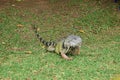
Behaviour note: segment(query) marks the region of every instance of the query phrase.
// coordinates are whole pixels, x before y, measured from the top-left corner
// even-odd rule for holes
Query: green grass
[[[68,7],[66,8],[67,7],[60,8],[61,4],[57,5],[55,5],[57,9],[51,6],[53,9],[53,11],[47,10],[39,14],[36,13],[25,9],[24,10],[20,8],[11,7],[3,9],[0,12],[0,79],[3,80],[23,80],[27,79],[34,80],[110,80],[110,78],[115,76],[116,75],[120,75],[120,40],[120,25],[119,21],[120,19],[117,15],[117,11],[113,11],[115,7],[115,5],[111,3],[112,4],[107,7],[103,8],[104,5],[97,4],[97,2],[94,6],[90,5],[95,1],[89,1],[85,3],[81,1],[76,0],[77,2],[70,0],[70,2],[66,4],[63,4]],[[34,33],[31,28],[31,23],[35,23],[40,29],[40,33],[45,39],[50,40],[56,40],[56,41],[69,34],[75,34],[81,36],[83,40],[83,44],[81,48],[81,52],[80,55],[71,57],[75,58],[71,61],[67,61],[63,59],[58,55],[54,53],[50,52],[46,52],[46,51],[35,37]],[[21,27],[17,27],[18,23],[24,25]],[[57,4],[57,0],[51,0],[53,5],[55,1]],[[26,51],[30,51],[33,53],[29,54],[26,54]],[[84,30],[85,32],[86,33],[81,33],[80,30]]]

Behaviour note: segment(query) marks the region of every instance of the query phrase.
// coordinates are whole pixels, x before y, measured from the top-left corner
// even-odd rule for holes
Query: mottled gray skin
[[[82,40],[79,36],[73,35],[68,36],[67,38],[65,38],[64,42],[64,46],[69,47],[67,46],[71,47],[75,47],[77,46],[81,47],[82,41]]]

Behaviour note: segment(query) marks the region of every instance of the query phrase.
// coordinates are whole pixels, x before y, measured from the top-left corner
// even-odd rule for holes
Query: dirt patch
[[[49,3],[48,5],[49,1],[47,0],[20,0],[22,1],[16,0],[1,0],[0,3],[0,9],[2,9],[6,7],[15,7],[19,8],[32,9],[40,9],[44,10],[49,9]]]
[[[78,11],[84,12],[84,8],[83,11],[79,6],[75,5],[75,4],[69,7],[69,6],[65,4],[72,4],[68,2],[70,2],[70,0],[60,0],[52,3],[52,2],[49,1],[51,0],[0,0],[0,9],[2,9],[8,7],[14,7],[24,9],[29,9],[33,11],[34,12],[35,10],[35,14],[37,11],[37,13],[41,13],[41,11],[46,11],[44,10],[50,11],[48,10],[52,11],[51,10],[56,13],[58,12],[58,14],[61,10],[68,11],[72,11],[74,12],[80,10]],[[112,4],[110,3],[114,3],[113,0],[108,1],[106,0],[100,1],[102,0],[97,1],[93,1],[91,2],[88,0],[86,0],[81,3],[77,5],[86,6],[87,9],[87,6],[93,6],[93,7],[99,4],[99,7],[104,8],[108,7],[108,6]],[[93,3],[91,4],[87,5],[89,4],[83,4],[86,3],[90,3],[88,2]],[[78,13],[74,14],[77,15],[77,14]]]
[[[7,0],[1,0],[3,1],[0,0],[0,9],[4,8],[8,5],[6,4],[9,4],[9,1]]]
[[[15,3],[16,6],[23,8],[31,8],[44,9],[42,10],[46,9],[49,9],[49,5],[47,0],[30,0],[32,1],[28,0],[24,0],[26,1],[23,1]]]

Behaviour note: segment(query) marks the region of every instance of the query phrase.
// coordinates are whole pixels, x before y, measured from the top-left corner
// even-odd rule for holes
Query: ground
[[[120,12],[117,8],[118,4],[114,3],[113,0],[108,0],[110,1],[104,0],[63,0],[1,0],[0,3],[0,80],[57,80],[119,80],[120,72],[120,49],[120,16],[119,12]],[[52,40],[57,41],[66,36],[70,34],[74,34],[80,36],[83,41],[80,54],[75,56],[69,56],[73,57],[73,60],[67,61],[63,59],[58,55],[53,52],[46,52],[44,47],[35,36],[30,24],[36,24],[42,37],[47,40]]]

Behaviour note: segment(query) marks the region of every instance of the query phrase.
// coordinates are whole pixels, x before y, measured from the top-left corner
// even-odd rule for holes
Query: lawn
[[[17,1],[11,2],[0,9],[0,80],[120,80],[119,75],[120,77],[120,15],[118,10],[116,9],[118,5],[110,1],[102,0],[104,1],[98,0],[71,0],[65,1],[49,0],[37,0],[33,1],[23,0],[15,0]],[[74,60],[69,61],[62,59],[60,55],[52,52],[47,52],[44,47],[39,41],[36,37],[31,27],[31,24],[36,24],[39,30],[39,32],[44,39],[49,40],[57,41],[66,36],[70,34],[80,35],[83,41],[80,54],[75,56],[71,56]]]

